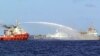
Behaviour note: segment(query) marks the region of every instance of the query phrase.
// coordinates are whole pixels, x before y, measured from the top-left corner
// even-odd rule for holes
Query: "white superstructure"
[[[18,21],[16,21],[16,25],[6,26],[8,25],[3,25],[4,28],[5,26],[4,35],[13,35],[22,34],[26,33],[19,25]]]

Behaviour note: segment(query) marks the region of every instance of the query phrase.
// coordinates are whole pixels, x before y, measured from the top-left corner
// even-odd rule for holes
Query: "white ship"
[[[64,40],[99,40],[100,39],[100,35],[99,37],[98,34],[96,30],[93,26],[90,26],[85,32],[83,31],[77,31],[77,30],[70,27],[59,24],[47,22],[26,22],[24,23],[35,24],[40,24],[52,27],[52,28],[56,28],[57,29],[55,33],[51,34],[42,35],[42,34],[37,35],[33,35],[32,38],[35,39],[51,39]]]
[[[52,34],[42,35],[43,34],[39,35],[33,35],[34,37],[34,39],[47,39],[52,40],[50,39],[56,40],[54,39],[61,40],[99,40],[100,38],[98,35],[98,34],[95,28],[90,26],[87,30],[88,31],[82,32],[84,31],[78,32],[78,35],[74,36],[70,34],[67,34],[61,31],[58,31],[57,29],[56,33]]]

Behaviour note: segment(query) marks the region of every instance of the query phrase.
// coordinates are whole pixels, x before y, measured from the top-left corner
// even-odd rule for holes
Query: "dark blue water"
[[[100,41],[43,41],[37,40],[39,41],[35,40],[29,40],[27,41],[0,41],[0,56],[100,56]]]

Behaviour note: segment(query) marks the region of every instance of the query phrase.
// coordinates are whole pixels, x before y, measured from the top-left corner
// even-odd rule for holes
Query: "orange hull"
[[[27,33],[23,34],[19,34],[11,36],[0,36],[0,40],[8,40],[6,41],[11,40],[27,40],[29,36],[29,34]]]

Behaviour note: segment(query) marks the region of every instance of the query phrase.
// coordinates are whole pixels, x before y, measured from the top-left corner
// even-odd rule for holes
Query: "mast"
[[[97,32],[93,24],[91,24],[88,29],[87,33],[90,35],[97,36],[98,33]]]
[[[20,24],[17,18],[16,20],[16,27],[19,27]]]

